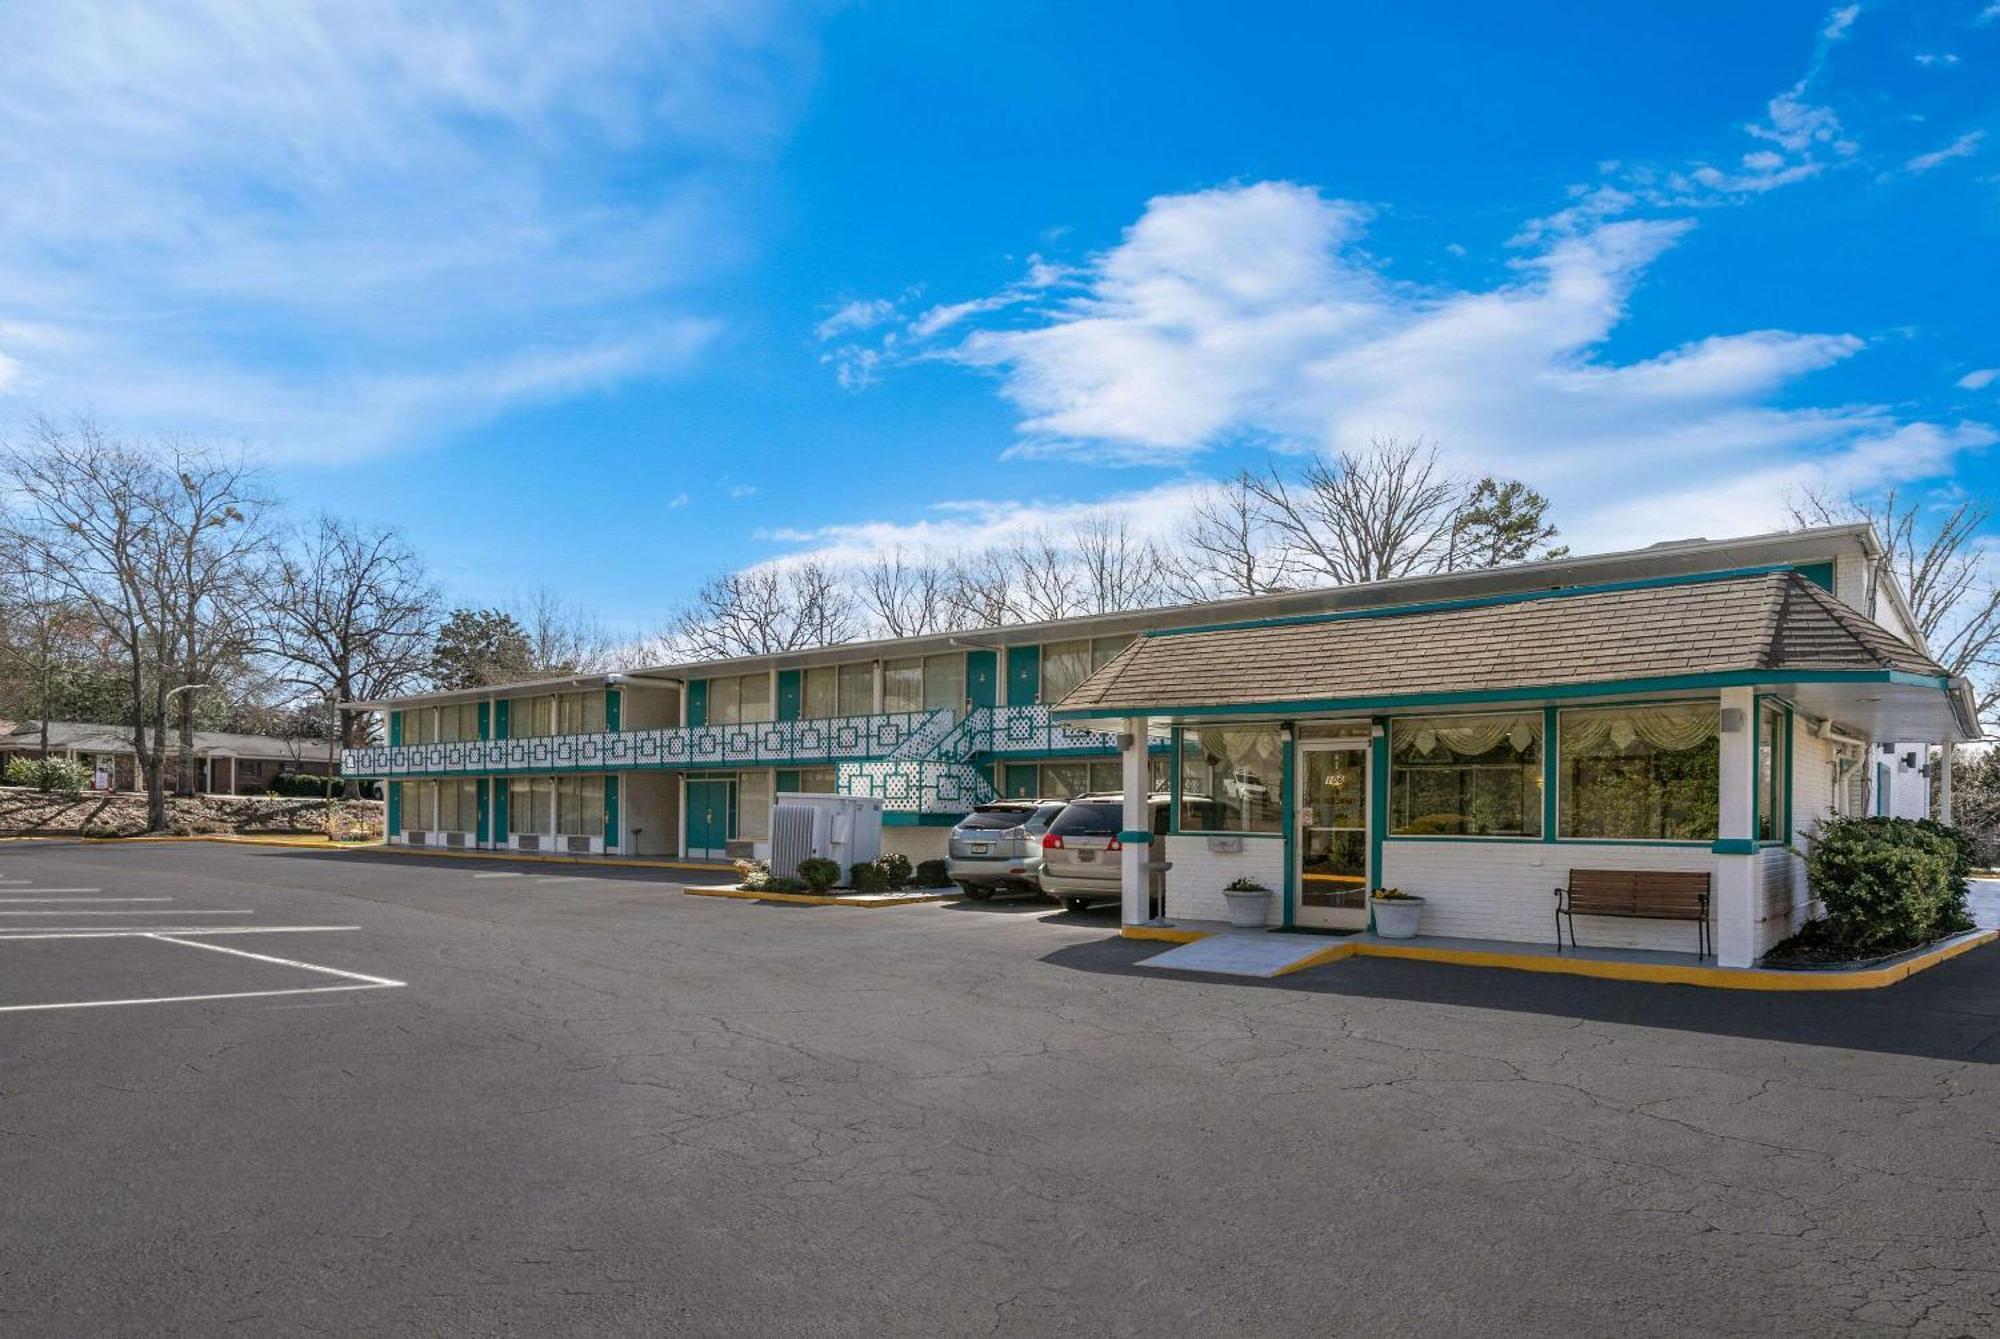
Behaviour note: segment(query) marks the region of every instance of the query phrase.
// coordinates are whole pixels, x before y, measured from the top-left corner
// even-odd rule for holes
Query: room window
[[[553,815],[554,779],[546,777],[514,778],[509,781],[509,832],[515,834],[548,834],[553,831],[550,825]]]
[[[961,652],[924,657],[923,665],[923,705],[926,710],[948,709],[957,712],[964,707],[966,692],[965,657]]]
[[[477,800],[476,783],[470,779],[441,781],[436,783],[436,813],[434,824],[436,830],[450,832],[475,832],[477,825]]]
[[[604,825],[604,779],[600,776],[558,777],[555,782],[555,792],[557,815],[557,832],[566,835],[601,835]]]
[[[602,733],[605,728],[605,694],[601,691],[558,694],[555,699],[556,734],[587,734]]]
[[[888,713],[913,712],[923,709],[923,664],[922,659],[914,657],[883,661],[884,691],[884,711]]]
[[[403,830],[407,832],[425,832],[433,830],[436,813],[436,783],[427,781],[401,783],[403,788],[401,817]]]
[[[543,737],[554,733],[555,713],[555,699],[549,696],[514,698],[509,701],[509,724],[508,733],[511,738],[530,738]]]
[[[838,668],[833,666],[808,668],[802,673],[801,717],[809,719],[822,719],[841,714],[838,709]]]
[[[1560,835],[1565,838],[1712,841],[1718,833],[1719,781],[1719,709],[1714,703],[1682,703],[1561,711],[1558,726]]]
[[[718,677],[709,680],[707,720],[710,725],[720,725],[761,722],[771,719],[770,700],[770,676],[764,672],[743,675]]]
[[[839,665],[837,684],[837,714],[844,716],[863,716],[875,713],[874,683],[874,667],[870,661]]]
[[[1445,836],[1539,836],[1542,830],[1542,792],[1543,724],[1541,712],[1416,718],[1393,721],[1390,728],[1390,831],[1398,835]]]
[[[738,832],[734,835],[743,840],[760,841],[768,839],[774,776],[770,771],[741,772],[738,777]]]
[[[1784,717],[1782,709],[1774,704],[1764,703],[1759,707],[1756,774],[1756,831],[1758,840],[1773,842],[1785,840],[1784,827],[1783,771],[1784,761],[1783,733]]]
[[[402,739],[404,746],[420,745],[433,742],[437,740],[434,709],[427,707],[405,709],[403,714]]]
[[[798,792],[808,794],[833,794],[838,792],[836,767],[801,769],[798,773]]]
[[[1202,832],[1280,833],[1284,744],[1275,725],[1265,726],[1189,729],[1181,732],[1180,830]]]
[[[443,742],[454,742],[478,739],[478,703],[464,703],[446,706],[438,709],[438,739]]]

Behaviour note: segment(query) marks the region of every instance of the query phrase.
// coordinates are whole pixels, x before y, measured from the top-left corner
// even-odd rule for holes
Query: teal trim
[[[1040,645],[1022,645],[1007,647],[1007,679],[1006,690],[1007,706],[1033,706],[1038,699],[1040,687]]]
[[[397,710],[389,713],[389,742],[391,747],[398,747],[402,745],[403,729],[403,711]]]
[[[777,719],[781,721],[800,719],[802,703],[802,671],[798,669],[780,670],[777,675]]]
[[[1890,770],[1888,765],[1877,762],[1875,769],[1876,779],[1874,811],[1876,817],[1887,817],[1890,785]]]
[[[883,822],[886,827],[954,827],[963,815],[937,813],[911,813],[906,811],[884,812]]]
[[[1544,732],[1542,742],[1544,754],[1542,776],[1543,791],[1542,802],[1542,841],[1553,844],[1558,838],[1559,816],[1560,759],[1558,743],[1559,727],[1559,709],[1552,706],[1543,708]]]
[[[1817,585],[1830,594],[1835,591],[1835,564],[1831,561],[1803,564],[1794,567],[1798,574]]]
[[[1588,699],[1658,692],[1778,684],[1894,684],[1948,691],[1949,679],[1884,670],[1812,671],[1753,670],[1604,681],[1578,684],[1524,686],[1520,688],[1374,696],[1343,699],[1290,699],[1260,703],[1217,706],[1137,704],[1051,710],[1052,721],[1072,721],[1143,715],[1177,717],[1281,716],[1309,713],[1367,713],[1410,708],[1424,708],[1555,699]]]
[[[502,698],[494,704],[494,733],[493,738],[503,740],[511,738],[509,731],[510,721],[510,700]]]
[[[1147,845],[1153,842],[1153,834],[1148,830],[1121,830],[1117,835],[1117,839],[1121,844],[1138,845]]]
[[[617,775],[606,775],[604,779],[604,826],[603,839],[606,850],[620,846],[620,796],[619,781]]]
[[[402,788],[403,782],[388,782],[387,789],[385,827],[385,835],[401,833]],[[396,732],[392,724],[392,733]]]
[[[1274,617],[1204,625],[1148,630],[1143,636],[1154,638],[1287,626],[1307,626],[1348,621],[1400,617],[1439,612],[1501,606],[1552,599],[1687,585],[1701,585],[1794,570],[1790,564],[1775,564],[1710,572],[1592,584],[1476,597],[1313,614]]]
[[[1295,926],[1297,904],[1301,887],[1299,863],[1297,811],[1297,760],[1299,752],[1299,742],[1294,738],[1286,743],[1281,753],[1281,819],[1283,843],[1283,898],[1281,906],[1281,925],[1287,929]]]
[[[486,778],[478,778],[475,783],[476,807],[476,823],[475,842],[484,846],[490,839],[490,801],[491,781]]]
[[[490,841],[496,846],[504,844],[509,835],[509,786],[504,780],[495,778],[492,783],[492,817]]]
[[[973,708],[997,706],[998,686],[997,656],[994,650],[971,650],[966,653],[966,688],[968,701]]]
[[[687,726],[705,726],[707,722],[707,708],[708,686],[707,680],[691,680],[686,685]]]
[[[1370,755],[1369,830],[1368,877],[1371,890],[1386,885],[1383,863],[1384,844],[1389,822],[1390,754],[1389,723],[1386,718],[1377,718],[1371,722]],[[1372,897],[1369,905],[1368,928],[1374,930],[1374,912]]]
[[[1747,838],[1722,838],[1711,843],[1709,849],[1716,855],[1744,855],[1755,854],[1759,848],[1759,844],[1756,840]]]
[[[476,712],[478,736],[481,741],[491,739],[491,702],[482,701],[477,704]]]
[[[618,732],[621,727],[622,705],[622,691],[615,688],[606,688],[605,693],[605,727],[607,732]]]
[[[1795,710],[1788,701],[1783,707],[1782,810],[1783,821],[1780,831],[1782,841],[1789,845],[1794,833],[1794,810],[1793,806]]]

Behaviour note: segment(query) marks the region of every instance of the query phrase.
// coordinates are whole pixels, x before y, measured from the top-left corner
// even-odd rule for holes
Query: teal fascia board
[[[1101,719],[1114,716],[1275,716],[1310,713],[1365,713],[1411,708],[1426,708],[1553,699],[1569,700],[1770,684],[1855,684],[1888,683],[1947,691],[1949,679],[1890,670],[1815,671],[1751,670],[1574,684],[1333,699],[1298,699],[1230,705],[1120,705],[1050,711],[1052,721]]]
[[[1547,843],[1556,842],[1559,820],[1560,755],[1558,747],[1559,709],[1552,706],[1544,708],[1543,716],[1544,732],[1542,742],[1543,753],[1542,840]]]
[[[1130,845],[1149,845],[1153,840],[1153,835],[1150,831],[1142,830],[1122,830],[1117,835],[1117,839],[1121,844]]]
[[[884,812],[883,822],[886,827],[954,827],[963,815],[947,813],[915,813],[904,811]]]
[[[1309,614],[1150,630],[1142,634],[1148,638],[1163,638],[1216,632],[1291,626],[1305,626],[1501,606],[1552,599],[1689,585],[1701,585],[1794,570],[1790,564],[1772,564],[1713,572],[1595,584],[1458,599]]]
[[[1817,563],[1800,564],[1795,569],[1801,576],[1819,586],[1829,594],[1835,593],[1835,565],[1831,560]]]
[[[1755,839],[1747,838],[1716,839],[1710,846],[1712,853],[1720,855],[1755,855],[1761,847]]]

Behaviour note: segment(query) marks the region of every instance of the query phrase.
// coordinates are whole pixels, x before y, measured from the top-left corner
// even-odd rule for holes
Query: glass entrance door
[[[1366,928],[1368,916],[1368,756],[1365,741],[1300,746],[1297,795],[1299,834],[1298,902],[1294,919],[1298,925],[1328,928]]]

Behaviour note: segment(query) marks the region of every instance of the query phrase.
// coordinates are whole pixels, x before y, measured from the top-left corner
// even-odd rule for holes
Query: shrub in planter
[[[882,855],[877,862],[883,873],[887,888],[891,891],[900,891],[909,885],[913,876],[912,864],[906,855],[898,853]]]
[[[772,886],[777,880],[764,860],[740,859],[732,862],[739,875],[739,887],[748,891],[779,891]]]
[[[860,862],[852,865],[850,869],[850,886],[856,893],[880,893],[888,890],[887,877],[879,862]]]
[[[1827,931],[1857,950],[1892,951],[1925,943],[1969,925],[1965,904],[1964,874],[1970,870],[1970,854],[1942,826],[1931,822],[1888,818],[1837,818],[1819,823],[1806,861],[1811,888],[1826,910]]]
[[[947,861],[939,859],[921,861],[916,865],[913,881],[916,886],[922,888],[937,888],[949,886],[950,882]]]
[[[798,863],[797,876],[812,893],[824,893],[838,881],[841,872],[838,864],[832,860],[821,858],[809,858]]]

